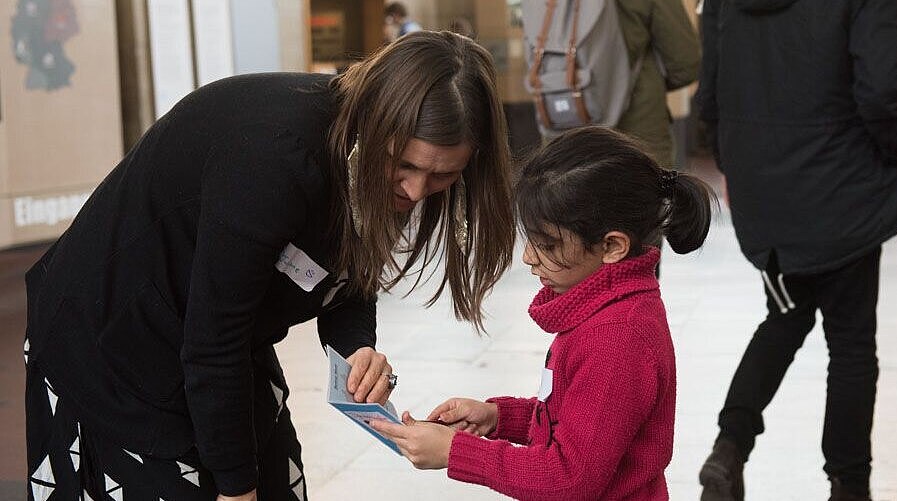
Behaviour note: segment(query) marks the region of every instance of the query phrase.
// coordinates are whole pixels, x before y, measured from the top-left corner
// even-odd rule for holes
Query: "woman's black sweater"
[[[335,110],[326,75],[263,74],[228,78],[194,91],[159,120],[102,183],[66,232],[27,275],[30,363],[37,363],[59,395],[76,408],[82,422],[135,453],[174,458],[196,445],[203,464],[213,472],[219,492],[235,494],[251,490],[256,484],[256,431],[253,424],[253,357],[284,338],[290,326],[316,318],[321,339],[346,357],[360,347],[375,345],[375,303],[345,296],[331,268],[337,251],[325,238],[333,207],[327,169],[326,138]],[[320,271],[310,261],[328,272],[322,280]],[[308,258],[295,258],[299,248]]]

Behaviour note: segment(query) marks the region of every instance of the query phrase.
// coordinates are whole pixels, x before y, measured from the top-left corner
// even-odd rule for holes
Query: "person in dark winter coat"
[[[26,400],[29,500],[55,499],[306,500],[300,448],[286,403],[288,392],[273,346],[285,337],[290,326],[316,318],[320,338],[353,364],[347,387],[357,401],[384,402],[397,382],[385,356],[375,351],[376,292],[390,288],[420,261],[432,262],[436,248],[444,252],[445,272],[441,289],[450,288],[457,316],[482,327],[481,301],[510,262],[514,239],[506,134],[491,56],[469,39],[450,33],[421,32],[408,35],[337,77],[287,73],[239,76],[212,83],[187,96],[155,124],[98,187],[71,226],[27,274]]]
[[[727,183],[733,223],[743,254],[762,273],[769,315],[756,331],[738,367],[719,418],[720,431],[714,449],[701,470],[702,500],[743,499],[742,467],[764,427],[762,415],[820,310],[830,355],[826,409],[822,446],[826,461],[824,468],[832,483],[832,500],[868,500],[871,463],[871,430],[878,372],[875,335],[881,244],[897,232],[897,1],[891,0],[705,0],[702,17],[704,61],[698,100]]]

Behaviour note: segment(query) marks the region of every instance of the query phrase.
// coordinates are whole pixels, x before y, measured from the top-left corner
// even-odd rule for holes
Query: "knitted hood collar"
[[[657,247],[648,247],[645,253],[633,258],[628,258],[616,263],[602,265],[598,270],[563,294],[556,293],[549,287],[543,287],[533,300],[528,311],[533,320],[547,333],[562,333],[576,328],[596,312],[621,299],[639,292],[659,289],[655,273],[656,266],[661,253]]]

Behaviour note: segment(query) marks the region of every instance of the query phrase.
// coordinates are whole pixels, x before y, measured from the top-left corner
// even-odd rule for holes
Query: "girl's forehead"
[[[572,232],[555,224],[547,223],[543,223],[534,228],[528,228],[526,232],[529,239],[533,240],[550,241],[554,242],[575,240],[576,235]]]

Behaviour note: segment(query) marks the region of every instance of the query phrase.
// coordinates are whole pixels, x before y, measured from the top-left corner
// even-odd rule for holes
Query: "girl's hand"
[[[452,398],[437,406],[428,416],[427,420],[438,420],[458,430],[462,430],[480,436],[488,435],[496,428],[498,415],[497,404],[482,402],[476,400],[464,398]]]
[[[370,422],[370,426],[388,438],[394,441],[404,455],[417,469],[439,469],[447,467],[452,440],[457,430],[440,424],[415,421],[406,410],[401,417],[405,426],[382,420],[374,420]]]
[[[389,386],[389,380],[387,376],[392,374],[392,367],[387,363],[385,355],[377,352],[369,347],[363,347],[346,359],[352,367],[347,383],[347,390],[353,394],[356,402],[378,403],[385,404],[393,390]]]
[[[257,501],[256,492],[255,488],[253,490],[245,494],[237,496],[226,496],[219,494],[217,497],[217,501]]]

